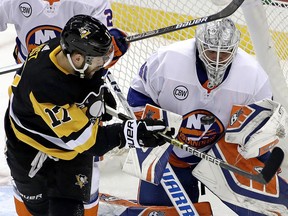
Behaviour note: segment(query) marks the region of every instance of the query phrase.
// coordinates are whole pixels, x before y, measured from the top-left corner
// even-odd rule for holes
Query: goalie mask
[[[86,15],[76,15],[69,20],[66,24],[62,31],[61,36],[60,43],[63,51],[67,56],[69,62],[75,71],[79,72],[81,78],[84,78],[84,71],[91,65],[100,69],[107,66],[112,60],[114,55],[114,51],[112,41],[112,37],[109,32],[105,25],[98,20],[90,16]],[[71,59],[72,52],[76,52],[82,54],[85,58],[85,63],[82,69],[76,69]]]
[[[240,32],[232,21],[231,19],[226,18],[219,21],[217,21],[201,25],[196,29],[196,44],[199,54],[199,58],[201,59],[205,66],[209,82],[209,86],[212,88],[220,84],[223,80],[224,75],[227,68],[231,63],[236,53],[240,39]]]
[[[273,149],[274,146],[278,143],[280,138],[282,139],[287,136],[288,118],[287,112],[282,105],[274,101],[267,99],[248,105],[234,105],[232,109],[231,114],[230,120],[226,131],[225,138],[226,142],[238,144],[238,152],[246,159],[258,157]]]

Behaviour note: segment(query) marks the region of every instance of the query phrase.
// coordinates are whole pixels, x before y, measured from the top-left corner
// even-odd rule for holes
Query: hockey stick
[[[6,74],[12,72],[13,72],[21,68],[23,64],[23,63],[19,64],[16,64],[7,66],[0,68],[0,75]]]
[[[134,35],[128,36],[125,38],[126,42],[133,42],[160,35],[187,28],[199,25],[217,20],[223,18],[227,17],[234,13],[241,5],[244,1],[245,0],[233,0],[232,2],[228,4],[225,8],[218,12],[212,15],[207,16],[195,19],[181,23],[166,27]],[[15,64],[17,65],[13,65],[5,67],[0,68],[0,75],[12,72],[17,70],[23,65],[21,64]]]
[[[142,33],[126,37],[126,41],[129,42],[133,42],[144,39],[160,35],[187,28],[195,26],[213,21],[230,16],[232,14],[239,8],[244,1],[245,0],[233,0],[232,2],[228,4],[225,8],[218,12],[212,15],[207,16],[195,19],[181,23],[174,25],[162,28],[156,30],[152,30],[147,32]]]
[[[250,173],[237,167],[227,163],[225,161],[208,154],[200,151],[192,147],[187,144],[183,143],[178,140],[168,136],[162,133],[157,133],[165,139],[165,141],[192,154],[193,155],[206,160],[225,169],[233,172],[243,176],[247,178],[258,182],[263,184],[267,184],[273,177],[276,173],[280,166],[284,158],[284,153],[282,149],[277,147],[274,148],[270,156],[266,162],[261,172],[257,174]],[[109,107],[106,107],[106,112],[122,120],[127,120],[132,118],[122,113],[117,113],[117,111]]]
[[[190,215],[199,216],[199,215],[196,209],[187,194],[175,173],[169,163],[167,163],[162,179],[160,181],[161,184],[173,205],[177,211],[179,215],[187,215],[188,212],[189,214]],[[107,78],[111,85],[111,86],[125,110],[129,115],[130,116],[126,116],[130,119],[136,119],[136,117],[129,105],[116,81],[110,71],[108,71],[106,75]],[[107,112],[108,113],[113,116],[118,117],[111,113],[109,113],[111,108],[106,106]],[[178,185],[178,189],[174,188],[174,184]],[[179,203],[180,196],[182,201],[180,202]],[[123,114],[123,119],[125,115]],[[112,109],[111,112],[113,111]],[[173,188],[172,190],[170,189]]]

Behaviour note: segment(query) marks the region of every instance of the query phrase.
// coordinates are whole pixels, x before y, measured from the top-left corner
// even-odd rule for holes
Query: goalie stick
[[[172,32],[186,28],[187,28],[199,25],[217,20],[223,18],[227,17],[234,13],[241,5],[244,1],[245,0],[233,0],[224,8],[220,11],[214,14],[207,16],[195,19],[177,24],[170,26],[154,30],[149,31],[142,33],[134,35],[128,36],[125,38],[126,42],[133,42],[160,35]],[[0,75],[12,72],[17,70],[23,65],[21,64],[15,64],[17,65],[12,65],[0,68]]]
[[[167,164],[162,178],[160,181],[161,184],[173,205],[177,211],[179,215],[186,215],[189,211],[189,215],[198,216],[200,216],[199,215],[196,209],[190,199],[172,168],[168,162]],[[108,80],[109,81],[111,86],[125,110],[128,114],[127,118],[132,119],[136,119],[136,117],[129,105],[116,81],[110,71],[108,71],[106,75],[105,75]],[[179,189],[179,190],[175,191],[171,191],[170,187],[174,188],[169,184],[174,184],[170,182],[174,182],[178,185]],[[111,113],[109,113],[112,108],[106,106],[107,112],[108,113],[113,116],[118,117]],[[180,198],[180,196],[183,202],[176,201]],[[123,116],[122,120],[124,119],[126,115],[124,113]],[[179,195],[175,196],[175,194],[176,193]],[[184,206],[181,204],[185,203]],[[164,176],[168,177],[166,178],[166,180]]]
[[[243,176],[247,178],[258,182],[263,184],[267,184],[273,177],[276,173],[280,166],[284,158],[284,153],[282,149],[278,147],[274,148],[270,156],[266,162],[261,172],[257,174],[250,173],[237,167],[227,163],[225,161],[208,154],[200,151],[188,145],[177,140],[162,133],[157,133],[165,139],[165,141],[192,154],[193,155],[206,160],[225,169],[233,172]],[[132,118],[122,113],[117,113],[117,111],[107,106],[106,107],[107,113],[118,118],[122,120],[128,120]]]

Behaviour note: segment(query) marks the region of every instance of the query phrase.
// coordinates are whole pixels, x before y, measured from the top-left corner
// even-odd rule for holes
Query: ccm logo
[[[178,86],[174,89],[173,93],[175,98],[179,100],[184,100],[188,97],[189,93],[188,89],[184,86]]]
[[[30,4],[26,2],[24,2],[20,4],[19,7],[21,13],[27,18],[31,16],[32,12],[32,8]]]

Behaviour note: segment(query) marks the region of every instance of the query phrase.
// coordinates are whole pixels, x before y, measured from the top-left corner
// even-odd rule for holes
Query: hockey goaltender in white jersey
[[[6,30],[8,24],[14,24],[17,36],[16,45],[17,43],[15,57],[18,63],[23,62],[27,55],[27,53],[37,46],[47,41],[60,35],[60,33],[66,22],[73,16],[79,14],[84,14],[92,16],[99,20],[109,28],[113,26],[112,19],[112,12],[110,3],[106,0],[0,0],[0,31]]]
[[[178,42],[160,48],[145,61],[134,79],[128,93],[128,102],[137,116],[141,116],[144,106],[148,103],[183,116],[182,124],[177,135],[177,139],[194,147],[199,150],[207,152],[225,132],[230,119],[230,113],[234,105],[246,105],[253,104],[264,99],[272,99],[272,94],[268,76],[253,56],[251,56],[237,46],[241,38],[230,19],[223,19],[222,23],[217,21],[199,26],[196,31],[196,38]],[[169,162],[192,201],[197,203],[199,194],[198,184],[191,172],[198,163],[200,159],[183,150],[174,147],[170,155]],[[171,205],[161,185],[156,186],[141,180],[138,198],[141,205]],[[240,215],[262,215],[258,210],[240,202],[231,202],[228,206]],[[283,198],[283,193],[287,187],[287,183],[281,190],[282,195],[274,198],[271,202],[284,204],[287,213],[287,203]],[[222,199],[228,203],[225,191],[231,190],[226,183],[226,188],[217,188],[222,194]],[[232,193],[237,198],[237,194],[244,190],[246,196],[251,195],[249,188],[239,188]],[[261,196],[253,195],[250,205],[257,198],[263,203],[266,193],[263,192]],[[253,159],[265,161],[270,152],[266,151],[266,153]],[[214,180],[209,187],[218,184],[218,179],[211,178],[214,169],[211,169],[209,178]],[[199,174],[205,181],[205,169],[198,169]],[[206,124],[201,124],[201,119],[207,119]],[[213,122],[209,122],[209,116],[214,116]],[[225,148],[231,146],[236,147],[232,144],[226,143]],[[235,160],[238,153],[236,148]],[[264,202],[268,208],[270,204]],[[280,184],[285,185],[282,179]],[[279,189],[275,192],[280,194]]]

